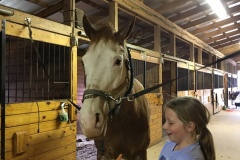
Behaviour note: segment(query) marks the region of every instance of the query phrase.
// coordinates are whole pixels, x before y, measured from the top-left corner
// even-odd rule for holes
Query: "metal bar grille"
[[[143,85],[145,81],[145,83],[145,88],[149,88],[154,86],[158,84],[159,84],[159,64],[137,60],[133,59],[132,62],[133,69],[134,75],[135,78],[139,80]],[[159,93],[159,89],[157,89],[151,92],[152,93]],[[146,67],[145,65],[146,63]],[[145,80],[144,79],[145,77]]]
[[[30,40],[12,36],[7,36],[7,40],[6,43],[7,47],[6,52],[6,76],[5,80],[6,88],[5,90],[6,96],[5,98],[7,103],[43,100],[56,99],[69,98],[70,88],[69,84],[70,80],[69,72],[70,54],[70,48],[58,45],[35,41],[34,45],[35,44],[37,48],[37,51],[35,50],[33,45]]]

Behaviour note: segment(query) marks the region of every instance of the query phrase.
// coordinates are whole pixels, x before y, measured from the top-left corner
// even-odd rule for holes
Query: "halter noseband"
[[[133,101],[133,99],[135,99],[130,96],[128,96],[130,93],[132,89],[133,85],[133,70],[131,61],[131,57],[129,49],[127,47],[128,59],[125,59],[125,63],[128,71],[129,70],[130,71],[130,75],[127,76],[126,79],[117,89],[123,89],[121,88],[125,87],[125,83],[129,78],[129,84],[128,89],[123,96],[121,96],[117,98],[115,98],[111,95],[101,90],[93,89],[88,89],[84,91],[82,103],[86,99],[88,99],[97,97],[101,97],[105,99],[108,103],[109,109],[108,108],[109,112],[108,114],[111,122],[112,121],[113,121],[115,117],[115,115],[119,113],[121,103],[126,99],[129,101]],[[110,101],[114,101],[115,104],[113,108],[111,110],[110,105]]]

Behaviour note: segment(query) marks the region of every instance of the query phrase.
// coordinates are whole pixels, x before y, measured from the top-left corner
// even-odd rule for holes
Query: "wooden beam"
[[[75,0],[63,0],[64,10],[63,14],[64,18],[64,24],[71,26],[73,28],[75,28]]]
[[[69,36],[62,35],[60,34],[56,34],[48,31],[35,28],[32,28],[32,33],[34,33],[33,36],[34,40],[40,41],[48,43],[52,43],[65,46],[70,46],[69,40]],[[8,22],[6,24],[6,34],[14,36],[17,36],[23,38],[29,39],[29,32],[27,27],[23,28],[23,26],[16,23]],[[14,28],[16,29],[11,29]],[[37,36],[34,36],[35,35]]]
[[[40,11],[35,13],[34,15],[38,16],[39,17],[45,18],[53,14],[59,12],[62,8],[63,10],[63,1],[60,1],[56,3]]]
[[[75,0],[64,0],[64,23],[72,28],[71,42],[71,47],[70,62],[70,87],[71,85],[70,91],[71,95],[70,99],[75,103],[76,103],[77,97],[77,42],[75,32],[75,4],[76,4]]]
[[[227,47],[221,48],[218,50],[221,52],[225,55],[227,55],[233,53],[235,51],[240,50],[240,46],[239,43],[236,43],[232,45]]]
[[[210,7],[206,2],[206,4],[200,5],[197,6],[197,7],[187,11],[183,13],[180,13],[168,19],[174,22],[185,19],[186,18],[190,16],[188,15],[192,15],[192,16],[201,13],[199,12],[203,12],[211,8]]]
[[[113,26],[117,32],[118,30],[118,4],[116,2],[112,1],[109,3],[109,20],[113,25]]]
[[[197,63],[200,64],[202,64],[202,48],[198,48],[198,59]]]
[[[176,57],[176,35],[173,33],[171,33],[170,36],[170,55],[174,57]]]
[[[192,44],[190,44],[190,52],[189,50],[190,54],[190,61],[195,62],[194,53],[194,45]]]
[[[136,14],[147,22],[150,23],[161,26],[163,28],[169,31],[186,40],[192,43],[197,46],[201,47],[210,52],[213,54],[217,55],[219,57],[223,57],[224,55],[217,50],[208,45],[198,38],[194,36],[185,30],[181,28],[161,15],[147,6],[141,3],[135,1],[117,0],[113,0],[118,3],[120,8],[134,14]]]
[[[28,1],[41,6],[42,7],[48,7],[49,5],[41,0],[25,0]]]
[[[231,41],[233,41],[239,39],[240,39],[240,35],[238,35],[236,36],[222,40],[209,44],[215,48],[215,46],[218,47],[216,46],[221,46],[221,44],[227,43]],[[239,42],[238,40],[237,42]]]
[[[135,45],[140,45],[138,46],[145,44],[146,43],[150,43],[154,41],[154,37],[152,36],[139,40],[136,44],[135,42]]]
[[[72,32],[72,31],[71,27],[65,25],[49,20],[32,15],[16,10],[14,10],[14,15],[8,17],[0,16],[0,18],[4,19],[8,22],[12,22],[18,24],[20,24],[26,27],[21,27],[18,32],[21,37],[21,32],[27,31],[28,30],[25,21],[25,19],[26,17],[31,19],[31,27],[33,28],[37,28],[41,30],[45,30],[50,31],[54,33],[58,33],[62,35],[66,35],[69,36]],[[9,10],[11,8],[1,5],[0,6],[3,9]],[[11,10],[13,10],[12,8]]]
[[[194,21],[183,25],[181,27],[185,29],[187,29],[197,25],[199,25],[206,22],[219,18],[218,17],[216,14],[211,14],[213,15],[206,15],[205,17]],[[231,14],[239,11],[240,10],[240,6],[236,5],[238,6],[231,7],[233,8],[228,8],[227,11],[227,13]]]
[[[171,80],[178,78],[177,77],[177,63],[175,62],[170,62],[170,64],[171,70],[170,68],[171,72]],[[176,81],[172,81],[171,84],[171,96],[176,97],[177,95],[177,81],[175,80]]]
[[[224,34],[216,37],[212,37],[214,38],[209,37],[209,39],[205,40],[204,41],[209,44],[209,43],[214,42],[218,40],[223,39],[227,37],[228,37],[239,34],[239,30],[234,31],[229,33],[222,33]]]
[[[211,14],[213,15],[208,15],[204,17],[193,21],[185,24],[180,26],[184,29],[187,29],[193,27],[197,25],[203,24],[204,23],[218,18],[219,17],[215,14]]]
[[[53,4],[50,6],[40,11],[35,13],[34,15],[38,16],[39,17],[45,18],[50,16],[53,15],[53,14],[58,12],[62,10],[63,8],[63,0],[62,0],[58,2]],[[77,3],[81,1],[82,0],[76,0],[75,2]]]
[[[184,5],[184,4],[189,2],[189,0],[174,0],[166,4],[161,6],[161,7],[156,8],[155,10],[161,14],[168,11],[174,9],[172,8],[176,8],[180,6]]]
[[[230,18],[217,22],[214,23],[200,28],[190,32],[193,34],[197,34],[211,29],[218,28],[221,26],[223,26],[227,24],[234,22],[232,21],[236,22],[240,20],[240,15],[238,15],[236,16],[233,17],[232,15]]]
[[[163,58],[162,60],[161,45],[161,28],[157,25],[155,25],[154,28],[154,51],[159,52],[160,56],[159,72],[159,75],[162,75],[162,62]],[[162,76],[159,76],[159,84],[162,84]],[[160,87],[159,90],[160,93],[162,93],[162,87]]]
[[[161,53],[161,31],[159,26],[157,25],[155,25],[154,28],[154,51]]]
[[[152,34],[154,32],[153,27],[147,27],[145,28],[141,27],[141,28],[135,31],[134,31],[130,34],[129,39],[132,38],[136,38],[136,36],[151,32]]]
[[[223,48],[234,44],[238,44],[239,46],[239,41],[233,41],[228,43],[227,43],[214,47],[217,49]]]
[[[233,24],[235,25],[227,26],[228,27],[218,29],[218,30],[207,33],[206,33],[203,35],[197,36],[201,39],[204,39],[218,35],[231,30],[235,29],[239,29],[240,28],[240,24]]]

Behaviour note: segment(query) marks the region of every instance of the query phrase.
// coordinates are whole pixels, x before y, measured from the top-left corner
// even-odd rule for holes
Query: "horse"
[[[130,95],[138,92],[144,89],[142,85],[138,80],[133,78],[131,64],[131,57],[126,44],[126,40],[132,30],[135,22],[135,17],[134,19],[129,27],[116,31],[109,22],[97,29],[90,22],[84,14],[83,19],[83,27],[86,34],[90,41],[89,46],[85,54],[82,58],[82,62],[84,67],[85,77],[85,90],[83,94],[82,106],[80,112],[80,126],[85,136],[94,140],[97,151],[97,160],[104,159],[104,160],[115,159],[121,154],[123,159],[134,160],[147,160],[147,151],[150,141],[149,116],[150,111],[148,107],[148,103],[144,95],[134,99]]]

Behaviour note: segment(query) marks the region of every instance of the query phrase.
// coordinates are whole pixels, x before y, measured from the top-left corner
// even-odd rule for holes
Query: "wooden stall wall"
[[[66,75],[60,75],[65,79],[54,79],[54,83],[46,83],[52,80],[48,75],[52,76],[53,72],[47,74],[40,62],[39,57],[34,49],[34,45],[30,43],[32,47],[33,54],[32,58],[38,59],[32,63],[33,67],[32,75],[38,75],[35,77],[26,77],[30,73],[26,71],[31,66],[25,65],[31,61],[28,56],[22,55],[25,50],[25,45],[22,41],[14,40],[13,43],[18,44],[9,48],[7,57],[11,59],[5,68],[10,68],[7,73],[8,77],[6,80],[6,103],[5,108],[6,112],[5,123],[5,159],[9,160],[32,159],[30,160],[49,159],[76,160],[76,121],[75,108],[65,99],[69,98],[75,101],[76,97],[76,83],[77,78],[76,73],[77,65],[77,50],[76,46],[70,46],[70,36],[73,28],[61,24],[40,18],[27,14],[18,11],[14,11],[14,16],[8,17],[0,16],[1,22],[6,19],[6,35],[19,38],[30,42],[29,37],[29,30],[24,19],[27,17],[31,19],[31,26],[32,36],[40,55],[44,55],[44,48],[48,47],[53,49],[55,45],[63,47],[59,47],[58,53],[62,52],[60,48],[65,47],[69,48],[63,53],[69,56],[59,68],[55,68],[55,72],[63,73],[62,70],[67,70]],[[59,114],[61,111],[61,106],[62,102],[66,102],[64,107],[65,111],[68,115],[69,121],[64,122],[59,120]],[[56,53],[48,50],[49,57]],[[47,67],[49,72],[52,68],[51,63]],[[49,97],[46,95],[51,95],[56,92],[55,97]],[[42,47],[43,43],[48,45]],[[43,62],[47,62],[46,57]],[[34,87],[29,89],[29,85]],[[48,62],[54,62],[52,59]],[[15,68],[10,67],[15,65]],[[48,86],[47,89],[43,87]],[[18,62],[22,59],[21,63]],[[49,77],[49,80],[45,82]],[[37,90],[40,92],[35,92]],[[24,80],[25,73],[26,75]]]
[[[185,96],[192,96],[197,98],[198,99],[207,107],[211,114],[215,114],[219,112],[222,108],[224,105],[224,100],[223,95],[224,91],[223,84],[223,76],[224,72],[220,70],[211,68],[207,68],[199,70],[198,71],[199,67],[195,66],[196,67],[196,71],[194,73],[194,67],[186,63],[178,62],[178,74],[181,78],[178,79],[178,86],[177,91],[178,89],[177,95],[178,97]],[[192,79],[192,75],[194,75],[194,80],[190,80]],[[192,87],[191,84],[195,84]],[[181,75],[186,75],[182,77],[181,76]]]
[[[161,73],[159,59],[154,57],[156,57],[159,55],[151,56],[147,56],[143,59],[141,54],[137,53],[132,50],[131,53],[133,58],[132,62],[133,66],[133,71],[135,78],[139,80],[145,87],[146,89],[154,86],[160,83],[161,83],[159,76],[163,74]],[[149,147],[154,146],[152,145],[156,144],[162,140],[162,110],[163,100],[162,93],[160,93],[160,89],[159,88],[149,93],[148,92],[145,96],[147,99],[149,105],[150,113],[150,143]]]
[[[33,160],[48,159],[59,159],[74,160],[76,157],[76,137],[75,139],[76,131],[76,123],[73,121],[71,123],[59,121],[60,103],[59,101],[47,101],[43,102],[30,102],[24,103],[6,104],[6,121],[5,125],[6,127],[5,142],[6,149],[5,158],[8,160],[12,160],[29,159]],[[69,111],[66,109],[66,112],[70,115],[75,116],[75,114],[71,115],[70,110],[71,106],[69,106]],[[72,117],[74,121],[74,119],[76,118]]]
[[[220,70],[214,69],[213,81],[214,81],[213,87],[214,87],[211,99],[213,107],[213,114],[215,114],[222,110],[223,106],[225,105],[224,98],[224,93],[223,80],[223,76],[224,72]]]
[[[150,147],[156,144],[162,140],[162,108],[163,100],[161,95],[160,94],[150,93],[148,94],[145,95],[145,96],[147,99],[151,113],[150,116],[150,143],[149,147]]]

